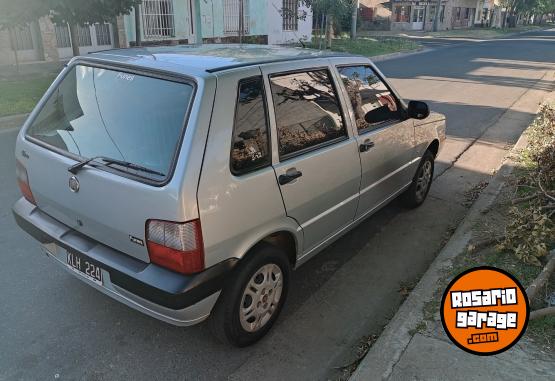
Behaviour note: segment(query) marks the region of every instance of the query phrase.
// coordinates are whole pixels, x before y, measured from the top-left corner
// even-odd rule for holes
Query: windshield
[[[181,135],[187,110],[191,99],[193,89],[191,85],[106,69],[77,65],[71,69],[43,107],[27,131],[27,135],[62,150],[87,158],[102,156],[136,164],[161,173],[167,176]],[[154,179],[161,180],[159,175],[150,174]]]

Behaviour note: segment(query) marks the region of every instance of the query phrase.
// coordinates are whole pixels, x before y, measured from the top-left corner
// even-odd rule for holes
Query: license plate
[[[102,285],[102,271],[100,267],[94,264],[85,257],[76,253],[71,252],[67,251],[67,256],[66,263],[69,268],[74,271],[84,276],[88,279],[91,280],[97,284]]]

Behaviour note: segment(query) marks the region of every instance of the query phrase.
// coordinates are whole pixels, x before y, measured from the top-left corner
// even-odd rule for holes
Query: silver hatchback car
[[[171,324],[186,326],[210,319],[217,335],[240,347],[259,340],[271,327],[281,311],[290,283],[290,272],[399,195],[408,207],[416,207],[425,200],[433,178],[434,160],[445,137],[445,117],[429,111],[425,102],[405,102],[367,58],[301,49],[265,46],[205,45],[112,50],[73,59],[55,81],[25,123],[16,141],[17,177],[23,197],[12,207],[17,224],[40,242],[46,254],[87,284],[139,311]]]

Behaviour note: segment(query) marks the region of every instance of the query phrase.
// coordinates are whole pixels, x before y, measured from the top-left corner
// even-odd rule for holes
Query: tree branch
[[[549,279],[550,275],[554,272],[555,268],[555,250],[552,250],[549,256],[549,260],[541,272],[527,288],[526,293],[530,302],[534,299],[539,289],[541,289]]]
[[[533,320],[538,319],[545,316],[555,315],[555,306],[550,306],[552,307],[548,307],[533,311],[530,314],[529,320]]]

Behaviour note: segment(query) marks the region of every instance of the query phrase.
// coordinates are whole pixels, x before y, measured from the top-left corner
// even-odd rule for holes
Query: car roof
[[[138,66],[154,67],[158,65],[179,73],[186,73],[191,70],[198,73],[202,71],[210,73],[246,66],[257,65],[274,62],[281,62],[293,60],[311,59],[331,57],[346,57],[353,56],[349,54],[296,47],[287,47],[271,45],[237,44],[205,44],[201,45],[184,45],[131,48],[106,50],[89,54],[88,57],[111,61]]]

